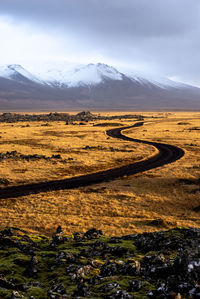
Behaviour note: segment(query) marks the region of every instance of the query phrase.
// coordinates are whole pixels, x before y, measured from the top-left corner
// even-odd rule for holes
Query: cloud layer
[[[85,61],[100,59],[125,67],[136,68],[146,71],[157,71],[169,76],[173,76],[189,82],[200,82],[200,56],[199,52],[200,46],[200,0],[194,0],[83,0],[1,0],[0,9],[0,17],[9,20],[9,25],[14,28],[22,27],[27,28],[27,36],[22,37],[22,42],[26,43],[28,36],[33,35],[44,36],[40,39],[41,45],[41,53],[44,52],[44,46],[41,41],[50,40],[55,42],[53,51],[50,49],[45,51],[49,57],[61,57],[79,62],[85,59]],[[0,30],[0,39],[3,35],[2,30]],[[39,55],[39,46],[36,54]]]

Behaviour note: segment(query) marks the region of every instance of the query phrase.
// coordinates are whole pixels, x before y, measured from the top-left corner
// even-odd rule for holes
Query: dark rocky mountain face
[[[82,81],[74,85],[65,83],[60,84],[52,84],[48,82],[37,80],[33,80],[31,76],[26,76],[26,71],[18,66],[17,70],[12,69],[12,73],[8,76],[3,76],[0,72],[0,106],[1,110],[32,110],[43,109],[47,110],[72,109],[97,109],[102,110],[106,109],[137,110],[168,109],[178,109],[182,110],[193,109],[200,109],[200,89],[192,86],[179,84],[166,86],[158,85],[153,82],[143,79],[139,80],[126,76],[111,67],[112,75],[109,78],[109,70],[107,65],[106,73],[102,73],[102,64],[99,70],[97,64],[97,72],[101,79],[96,83],[89,84]],[[116,76],[112,74],[116,72]]]

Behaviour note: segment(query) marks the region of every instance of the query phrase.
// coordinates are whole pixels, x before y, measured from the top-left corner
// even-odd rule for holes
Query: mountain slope
[[[108,78],[112,80],[122,80],[123,78],[122,74],[119,72],[114,68],[104,64],[100,64],[94,65],[96,64],[90,64],[85,66],[81,66],[76,68],[69,71],[54,69],[49,70],[47,73],[43,74],[43,81],[45,81],[52,84],[53,85],[59,86],[76,87],[90,85],[96,85],[100,83],[105,79]]]
[[[0,77],[1,77],[23,83],[23,82],[28,83],[28,81],[35,82],[41,84],[43,84],[43,81],[42,81],[38,78],[26,70],[20,65],[14,64],[10,65],[8,65],[0,66]]]
[[[157,79],[146,78],[137,75],[129,76],[122,73],[110,66],[98,63],[100,64],[90,64],[86,66],[80,66],[70,71],[62,70],[51,70],[42,75],[34,75],[27,71],[21,65],[14,65],[0,66],[0,105],[1,109],[57,109],[77,109],[81,108],[98,109],[135,109],[140,110],[145,109],[149,110],[154,109],[200,109],[200,89],[195,87],[175,82],[165,78]]]

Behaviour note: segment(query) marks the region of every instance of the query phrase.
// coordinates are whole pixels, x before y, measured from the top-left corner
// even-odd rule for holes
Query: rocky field
[[[47,113],[43,114],[42,113],[38,114],[34,114],[26,113],[28,114],[18,113],[4,113],[0,114],[0,123],[7,123],[28,122],[36,122],[41,121],[46,122],[65,121],[68,123],[66,124],[72,123],[78,121],[83,121],[85,122],[97,120],[130,120],[143,120],[144,116],[143,116],[139,114],[123,114],[117,115],[103,116],[99,114],[93,114],[89,111],[83,111],[76,114],[62,113],[52,112],[48,114]]]
[[[57,298],[80,298],[84,297],[91,298],[125,299],[138,298],[200,298],[200,288],[199,284],[200,274],[200,229],[188,228],[177,228],[170,230],[153,233],[133,234],[120,237],[105,237],[101,230],[91,229],[84,233],[80,232],[67,237],[60,226],[52,237],[28,234],[23,230],[16,228],[7,228],[0,231],[0,298],[27,298],[32,299]]]

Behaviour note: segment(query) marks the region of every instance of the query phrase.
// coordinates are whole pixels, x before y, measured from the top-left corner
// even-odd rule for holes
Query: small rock
[[[54,292],[61,294],[61,295],[66,294],[66,290],[62,283],[60,283],[60,284],[52,286],[51,290]]]
[[[14,289],[15,287],[15,285],[7,280],[3,275],[0,275],[0,288],[10,289]]]
[[[129,283],[129,291],[134,292],[139,291],[141,288],[141,283],[137,280],[133,280],[135,281],[130,280]]]
[[[84,234],[84,238],[89,239],[93,239],[98,238],[102,236],[103,236],[103,232],[101,230],[97,230],[94,228],[93,228],[89,230]]]
[[[81,284],[78,285],[77,289],[73,294],[73,296],[80,296],[85,297],[90,295],[90,293],[88,291],[88,287],[85,285],[81,283]]]
[[[18,292],[17,291],[13,291],[10,299],[17,299],[22,298]]]
[[[127,292],[123,290],[117,290],[115,293],[109,296],[104,297],[107,299],[134,299],[134,297]]]
[[[77,241],[82,241],[84,234],[83,232],[77,232],[73,234],[74,240]]]
[[[102,292],[107,293],[114,289],[115,288],[119,287],[119,284],[116,282],[112,283],[109,283],[103,286],[102,288]]]
[[[28,264],[26,269],[24,273],[27,277],[37,277],[37,271],[38,273],[36,266],[36,265],[38,262],[37,258],[36,256],[32,256],[31,260]]]
[[[86,266],[79,268],[77,272],[77,275],[82,277],[88,275],[93,269],[93,267],[89,265],[86,265]]]

